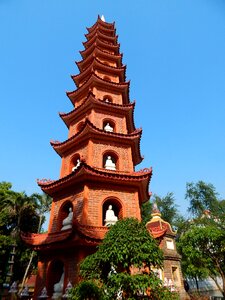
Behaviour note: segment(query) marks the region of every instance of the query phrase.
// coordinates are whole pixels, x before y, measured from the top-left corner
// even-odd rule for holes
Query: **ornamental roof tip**
[[[152,210],[152,214],[153,214],[157,213],[161,215],[160,211],[156,202],[154,202],[153,205]]]
[[[62,142],[58,140],[52,140],[54,139],[50,140],[50,144],[60,144]]]
[[[152,172],[152,167],[148,168],[144,168],[136,172],[137,173],[148,173]]]
[[[44,179],[38,179],[36,180],[38,184],[49,184],[55,181],[51,179],[42,178]]]

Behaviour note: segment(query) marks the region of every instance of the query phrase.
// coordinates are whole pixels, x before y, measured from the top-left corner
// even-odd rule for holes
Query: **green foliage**
[[[141,209],[141,215],[143,224],[145,224],[151,219],[152,207],[152,200],[150,203],[150,200],[142,204]]]
[[[203,225],[205,226],[194,225],[184,234],[181,236],[178,244],[183,256],[186,266],[185,270],[188,275],[193,277],[198,276],[199,278],[203,278],[207,276],[224,275],[225,273],[225,263],[224,259],[225,255],[225,233],[216,226],[208,224],[210,225]]]
[[[141,208],[142,221],[145,225],[151,218],[152,208],[152,203],[156,203],[163,219],[171,224],[176,226],[179,221],[181,217],[181,216],[178,211],[174,196],[172,192],[168,192],[165,197],[161,197],[157,195],[153,195],[151,202],[149,201],[143,204]]]
[[[32,251],[25,246],[20,237],[20,232],[38,232],[43,219],[41,213],[48,206],[50,201],[45,201],[41,202],[42,196],[45,200],[46,197],[38,194],[34,194],[28,197],[25,192],[16,192],[12,190],[12,184],[7,182],[0,182],[0,283],[5,282],[8,265],[8,261],[10,257],[10,252],[13,247],[12,245],[16,244],[16,253],[13,268],[13,278],[10,280],[20,280],[27,265]],[[36,266],[36,261],[34,260],[31,270]]]
[[[171,293],[161,285],[162,283],[151,270],[152,267],[161,268],[163,263],[163,255],[156,242],[150,235],[143,224],[132,218],[128,218],[119,221],[113,226],[110,229],[102,243],[99,247],[97,252],[87,257],[80,266],[81,274],[84,280],[95,282],[100,289],[104,291],[104,299],[116,299],[117,293],[121,290],[123,293],[123,299],[137,299],[137,293],[150,291],[151,299],[173,299]]]
[[[149,274],[138,274],[130,275],[126,273],[119,273],[111,275],[109,278],[107,289],[108,295],[108,299],[116,299],[116,294],[117,296],[118,291],[123,291],[123,299],[131,299],[129,300],[137,299],[137,296],[148,296],[148,299],[155,299],[153,300],[160,299],[165,300],[178,299],[177,294],[169,292],[162,284],[162,282],[153,272]]]
[[[81,270],[88,272],[88,270],[92,269],[91,265],[95,266],[95,269],[98,268],[103,279],[110,270],[112,262],[117,272],[125,271],[130,274],[130,270],[131,266],[142,268],[144,262],[146,266],[162,267],[163,255],[156,242],[150,235],[143,224],[132,218],[128,218],[119,221],[110,229],[102,243],[99,247],[98,251],[87,259],[81,266]],[[87,276],[87,273],[82,273],[83,276]]]
[[[177,243],[178,250],[182,256],[182,269],[185,276],[191,278],[195,279],[197,287],[198,289],[198,279],[210,277],[216,281],[216,277],[219,275],[223,278],[225,275],[225,235],[224,231],[225,227],[225,219],[224,215],[225,209],[225,201],[218,200],[218,195],[213,185],[211,184],[207,184],[202,181],[195,183],[187,183],[186,198],[190,202],[189,209],[193,217],[189,222],[183,222],[183,227],[180,227],[180,234]],[[219,286],[220,290],[224,295],[225,286]]]
[[[70,290],[69,299],[74,300],[95,299],[93,300],[103,300],[104,298],[104,294],[101,288],[99,288],[95,282],[91,281],[83,281],[78,285]]]
[[[219,201],[217,198],[218,194],[216,193],[215,188],[212,184],[207,184],[202,181],[200,181],[196,183],[190,182],[192,183],[187,183],[186,188],[186,193],[185,197],[190,203],[190,205],[188,209],[195,217],[199,217],[202,216],[202,215],[205,210],[209,210],[212,213],[218,213],[218,207]]]
[[[170,192],[164,197],[162,197],[162,198],[156,195],[153,196],[153,200],[152,201],[157,203],[157,205],[161,213],[163,219],[168,222],[172,225],[178,216],[177,204],[176,206],[175,201],[175,200],[174,196],[172,192]]]

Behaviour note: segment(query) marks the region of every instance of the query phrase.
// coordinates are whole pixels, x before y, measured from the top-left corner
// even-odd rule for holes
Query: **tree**
[[[7,182],[1,182],[0,185],[0,252],[0,283],[5,282],[6,278],[9,256],[9,254],[12,249],[13,245],[17,244],[16,250],[16,254],[13,267],[14,272],[11,280],[21,280],[22,278],[23,272],[26,268],[31,255],[32,251],[25,246],[20,237],[20,232],[37,232],[43,221],[42,215],[39,217],[41,209],[43,211],[44,205],[37,199],[42,196],[37,194],[35,198],[34,195],[27,196],[25,192],[16,192],[12,190],[12,184]],[[32,269],[36,267],[36,263],[32,263]]]
[[[172,225],[174,225],[181,216],[178,212],[177,205],[175,204],[175,200],[174,195],[172,192],[168,192],[165,197],[161,197],[155,194],[152,198],[151,202],[149,201],[143,204],[141,208],[142,218],[144,224],[145,224],[151,219],[152,207],[152,203],[156,203],[161,213],[163,219],[168,222]]]
[[[210,276],[215,282],[223,295],[225,297],[225,259],[224,261],[225,253],[225,235],[224,231],[219,228],[215,223],[209,220],[205,222],[209,223],[203,225],[196,224],[192,225],[188,231],[181,236],[178,242],[178,247],[181,253],[182,257],[182,265],[184,273],[187,277],[195,278],[197,287],[198,288],[197,280]],[[220,286],[217,281],[217,276],[219,276],[222,278],[223,286]]]
[[[208,184],[202,181],[198,181],[197,183],[187,183],[186,188],[186,192],[185,199],[189,201],[190,205],[188,209],[191,214],[196,218],[197,217],[201,217],[204,212],[204,211],[208,210],[213,214],[217,214],[218,212],[218,206],[220,201],[218,199],[218,194],[215,189],[215,188],[212,184]]]
[[[50,207],[52,202],[52,198],[48,195],[44,193],[42,195],[35,193],[31,195],[31,198],[35,200],[33,201],[38,204],[36,209],[39,216],[39,222],[37,232],[40,233],[41,231],[41,227],[45,219],[45,214],[50,211]],[[35,251],[32,251],[30,255],[29,261],[27,265],[26,269],[24,273],[23,279],[21,284],[20,291],[22,291],[28,274],[30,269],[31,268],[33,259],[36,253]]]
[[[116,299],[118,293],[121,292],[123,299],[136,299],[138,294],[143,294],[149,291],[150,293],[149,299],[176,299],[176,295],[169,292],[163,285],[160,279],[153,273],[153,268],[162,268],[163,260],[163,254],[156,242],[150,235],[143,224],[132,218],[128,218],[119,221],[113,226],[110,229],[102,243],[98,248],[97,252],[87,257],[80,266],[81,274],[82,278],[90,283],[97,285],[104,295],[104,299]],[[72,299],[83,299],[75,295]],[[81,289],[79,285],[75,290]],[[73,295],[77,294],[74,291]]]
[[[212,184],[207,184],[202,181],[195,183],[187,183],[186,198],[190,203],[189,210],[192,214],[193,218],[188,221],[183,223],[184,229],[181,233],[178,240],[177,245],[182,257],[182,269],[185,276],[191,278],[195,279],[197,288],[198,290],[198,280],[209,277],[209,276],[213,279],[220,290],[225,296],[225,236],[224,231],[225,227],[224,206],[225,200],[218,200],[218,194]],[[221,276],[224,285],[220,287],[217,281],[217,276]]]

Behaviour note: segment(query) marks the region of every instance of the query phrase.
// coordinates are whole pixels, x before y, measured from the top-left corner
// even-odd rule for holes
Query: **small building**
[[[156,270],[159,274],[160,279],[164,281],[165,285],[169,286],[170,288],[179,292],[181,299],[189,299],[187,294],[184,288],[184,282],[181,267],[180,260],[181,262],[181,257],[177,251],[176,247],[175,236],[176,238],[176,233],[172,228],[170,224],[161,218],[161,214],[156,204],[153,204],[152,217],[150,221],[146,224],[146,228],[153,237],[158,240],[159,246],[162,250],[164,255],[164,265],[163,270]]]

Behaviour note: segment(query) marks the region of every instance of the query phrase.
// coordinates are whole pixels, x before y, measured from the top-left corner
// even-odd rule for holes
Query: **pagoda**
[[[160,210],[158,208],[156,203],[154,202],[151,217],[152,217],[148,223],[147,221],[146,227],[149,232],[158,242],[159,246],[163,252],[164,258],[163,269],[159,270],[155,270],[158,274],[159,278],[164,281],[164,285],[172,291],[176,291],[179,293],[180,299],[185,300],[191,299],[185,290],[183,276],[181,268],[181,257],[177,251],[175,237],[176,239],[176,232],[172,228],[171,224],[162,219]]]
[[[48,296],[54,298],[56,286],[62,284],[63,294],[68,283],[76,284],[79,279],[79,264],[82,259],[96,251],[96,247],[102,241],[110,226],[118,220],[127,217],[133,217],[141,220],[140,206],[149,199],[149,184],[152,173],[152,169],[145,169],[135,172],[135,166],[139,164],[143,159],[140,152],[140,142],[142,130],[135,128],[133,116],[135,103],[130,101],[129,94],[129,84],[126,80],[126,68],[122,63],[122,57],[114,23],[108,23],[103,19],[99,17],[93,27],[87,28],[86,40],[83,44],[85,49],[80,52],[82,59],[76,63],[80,74],[71,76],[77,88],[67,94],[74,108],[68,113],[60,113],[60,117],[68,128],[68,139],[62,142],[56,141],[51,141],[52,147],[62,159],[60,176],[59,180],[38,180],[38,184],[44,192],[52,197],[52,202],[48,232],[41,234],[30,234],[23,237],[24,241],[39,253],[38,271],[34,298],[39,297],[44,287],[46,287]]]

